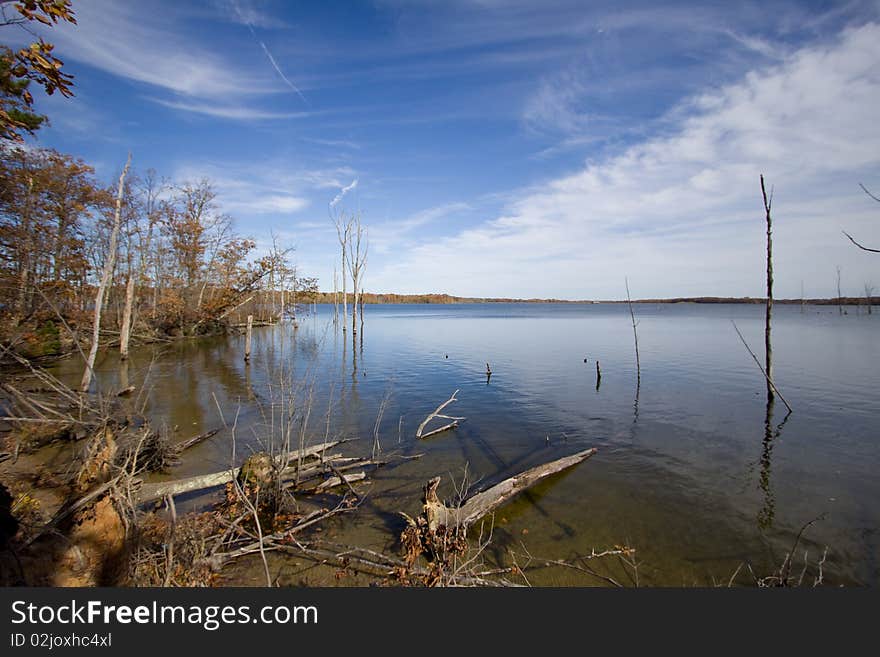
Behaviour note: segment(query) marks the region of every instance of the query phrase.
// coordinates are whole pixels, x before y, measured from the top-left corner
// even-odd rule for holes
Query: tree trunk
[[[22,224],[24,239],[22,254],[19,264],[20,268],[19,292],[18,296],[16,318],[20,322],[26,314],[30,270],[33,253],[32,243],[31,210],[34,183],[32,175],[28,179],[28,192],[22,217]]]
[[[353,292],[352,315],[352,330],[353,334],[357,334],[357,318],[358,288],[358,280],[357,276],[353,276]]]
[[[107,259],[104,265],[102,276],[95,299],[91,348],[86,361],[86,365],[80,387],[81,392],[86,393],[89,388],[93,372],[93,367],[98,348],[102,307],[106,291],[111,282],[115,264],[117,245],[121,222],[121,212],[124,189],[124,181],[130,166],[131,154],[129,153],[126,164],[120,176],[115,211],[113,227],[111,233]]]
[[[120,330],[120,358],[125,361],[128,357],[130,336],[132,320],[132,312],[135,289],[135,273],[129,268],[128,278],[126,286],[125,301],[121,327]]]
[[[337,272],[334,266],[333,285],[334,313],[334,325],[338,324],[338,285]]]
[[[342,291],[343,313],[343,322],[342,327],[344,333],[347,329],[347,298],[346,271],[346,257],[345,253],[346,245],[344,242],[342,248]]]
[[[763,174],[760,178],[762,194],[765,209],[766,221],[767,250],[766,269],[766,282],[767,296],[765,318],[765,369],[767,380],[767,396],[769,401],[774,399],[772,361],[771,326],[771,321],[773,302],[773,277],[772,254],[772,226],[771,215],[772,195],[768,198],[765,188]]]

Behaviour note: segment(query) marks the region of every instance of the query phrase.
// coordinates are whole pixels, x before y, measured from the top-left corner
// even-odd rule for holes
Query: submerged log
[[[216,428],[200,434],[199,434],[184,441],[175,447],[180,452],[184,451],[212,437],[218,433],[221,429]]]
[[[475,494],[464,501],[461,506],[451,508],[444,505],[437,496],[437,489],[441,477],[436,477],[428,481],[424,489],[423,517],[429,531],[435,531],[442,526],[448,529],[464,529],[520,493],[547,477],[578,464],[595,454],[597,449],[591,448],[557,460],[534,467],[514,476],[510,477],[482,492]]]

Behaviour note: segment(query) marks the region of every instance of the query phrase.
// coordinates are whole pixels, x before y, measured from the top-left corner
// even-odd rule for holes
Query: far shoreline
[[[497,303],[526,304],[576,304],[587,305],[610,304],[627,304],[628,300],[592,300],[588,299],[572,300],[549,298],[496,298],[462,297],[445,294],[416,294],[366,293],[362,293],[362,304],[367,305],[422,305],[429,304],[440,305]],[[766,303],[766,297],[725,297],[701,296],[699,297],[682,297],[633,299],[632,304],[721,304],[762,305]],[[773,299],[773,304],[831,306],[876,305],[880,304],[880,297],[832,297],[834,298]],[[334,292],[318,292],[312,301],[322,304],[334,304]],[[342,304],[341,292],[337,296],[339,304]],[[348,297],[349,305],[352,301],[350,292]]]

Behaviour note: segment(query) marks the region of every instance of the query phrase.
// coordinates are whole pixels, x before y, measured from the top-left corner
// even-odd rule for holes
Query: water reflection
[[[768,392],[765,410],[764,433],[762,444],[762,452],[760,457],[759,486],[763,496],[762,505],[757,514],[757,522],[760,529],[767,530],[771,528],[776,514],[776,502],[771,480],[772,454],[774,446],[779,438],[786,423],[791,415],[791,410],[787,411],[785,416],[778,426],[774,427],[774,415],[775,398],[773,394]]]

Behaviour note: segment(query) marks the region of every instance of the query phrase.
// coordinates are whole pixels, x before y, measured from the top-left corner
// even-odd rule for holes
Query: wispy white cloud
[[[335,148],[343,148],[348,149],[359,150],[363,147],[358,143],[352,140],[336,139],[327,139],[311,137],[302,137],[303,141],[323,146],[327,146]]]
[[[662,135],[643,140],[612,156],[591,163],[576,172],[523,191],[502,216],[409,251],[370,274],[378,287],[391,289],[403,282],[409,291],[433,290],[437,281],[461,294],[619,298],[623,277],[628,274],[638,296],[761,293],[763,224],[757,178],[763,172],[775,186],[777,281],[781,295],[798,296],[801,277],[815,294],[828,293],[834,264],[844,262],[852,278],[869,280],[877,260],[865,260],[840,234],[841,222],[859,229],[865,241],[880,241],[875,205],[866,204],[856,182],[880,179],[880,138],[874,109],[880,104],[880,26],[872,23],[846,31],[832,44],[804,47],[775,65],[753,71],[735,83],[692,97],[672,112]]]
[[[221,104],[214,104],[187,102],[150,97],[146,97],[147,100],[172,109],[225,119],[250,121],[299,119],[313,116],[312,112],[277,112],[262,110],[249,106],[225,106]]]
[[[201,46],[191,33],[186,33],[175,23],[173,11],[143,11],[143,4],[94,0],[76,5],[77,25],[58,25],[52,29],[52,39],[62,57],[71,58],[120,77],[192,97],[227,98],[231,96],[267,93],[278,90],[270,81],[241,66],[233,59]]]
[[[309,206],[308,200],[297,196],[285,195],[278,195],[260,196],[255,195],[235,200],[226,199],[224,203],[227,210],[231,212],[243,212],[258,214],[267,214],[282,215],[293,214]]]
[[[375,253],[381,254],[410,248],[419,244],[421,240],[413,232],[420,228],[425,228],[430,225],[466,212],[472,209],[471,205],[461,202],[452,202],[428,208],[415,213],[401,219],[394,219],[370,224],[370,233],[371,245]],[[437,234],[438,230],[429,230],[432,235]]]
[[[218,14],[228,20],[239,24],[268,29],[287,29],[290,25],[276,14],[266,12],[260,9],[248,0],[211,0]]]
[[[308,208],[315,198],[321,198],[324,189],[340,186],[340,177],[352,175],[352,171],[345,167],[330,169],[307,169],[293,166],[288,162],[274,160],[263,163],[219,163],[203,162],[179,165],[171,177],[178,182],[207,179],[212,182],[218,195],[217,199],[222,211],[230,213],[248,223],[259,222],[297,215]]]

